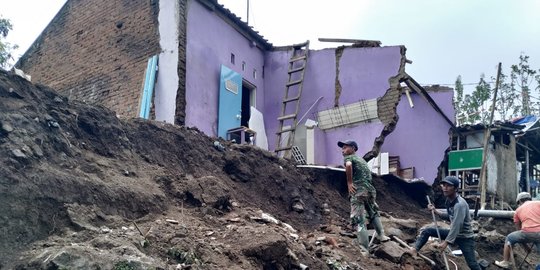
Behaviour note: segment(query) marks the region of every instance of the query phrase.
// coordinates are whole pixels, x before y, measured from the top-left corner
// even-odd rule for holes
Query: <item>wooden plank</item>
[[[292,81],[289,82],[285,85],[288,87],[300,84],[302,83],[302,82],[301,78],[300,80]]]
[[[299,71],[304,71],[302,70],[306,67],[302,66],[301,67],[295,68],[291,70],[288,71],[289,74],[295,73]]]
[[[303,55],[303,56],[292,58],[290,59],[289,63],[297,62],[298,61],[302,60],[306,60],[307,56]]]
[[[489,147],[489,139],[491,136],[491,129],[489,128],[485,131],[482,165],[480,173],[480,177],[481,193],[480,201],[481,209],[484,210],[486,202],[487,176],[486,177],[487,171],[487,154]],[[498,89],[501,71],[502,63],[498,63],[498,70],[497,74],[496,81],[490,115],[489,121],[487,125],[488,127],[492,124],[494,116],[494,112],[496,103]]]
[[[293,101],[299,100],[300,98],[300,96],[297,96],[283,100],[283,103],[287,103]]]
[[[278,121],[289,119],[294,118],[298,115],[296,114],[288,114],[290,115],[286,115],[284,116],[278,117]]]
[[[375,40],[369,40],[353,39],[335,38],[318,38],[319,41],[324,42],[329,42],[348,43],[372,43],[380,45],[381,43],[381,41]]]

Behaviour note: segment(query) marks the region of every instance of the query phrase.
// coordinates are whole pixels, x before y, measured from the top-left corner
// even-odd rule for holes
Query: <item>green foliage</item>
[[[340,260],[336,259],[328,259],[327,258],[326,263],[329,269],[334,270],[346,270],[351,269],[349,265],[345,262],[342,262],[340,258]]]
[[[455,91],[453,100],[454,107],[456,110],[456,112],[460,112],[463,106],[463,90],[464,90],[462,82],[461,76],[458,76],[455,82]],[[457,116],[458,118],[463,117],[458,114]]]
[[[12,51],[18,48],[18,46],[17,45],[13,45],[3,40],[7,37],[7,36],[10,30],[12,30],[12,25],[10,20],[6,19],[0,17],[0,67],[2,68],[6,68],[8,64],[8,61],[13,60]]]
[[[520,115],[521,107],[519,103],[519,94],[516,90],[514,81],[512,80],[508,81],[508,76],[503,73],[501,73],[499,80],[499,87],[497,97],[496,106],[498,114],[499,114],[500,120],[507,121]],[[497,79],[492,77],[492,80],[494,81]]]
[[[509,77],[501,71],[499,81],[494,120],[500,120],[507,121],[513,118],[533,114],[540,115],[540,70],[536,70],[530,67],[529,63],[529,56],[522,53],[519,58],[519,64],[511,65]],[[458,125],[467,124],[486,123],[489,121],[491,101],[491,96],[494,89],[489,83],[485,81],[485,77],[482,73],[479,83],[471,94],[464,94],[463,86],[460,75],[456,80],[454,102]],[[494,83],[497,79],[491,75],[491,79]]]
[[[511,66],[511,77],[512,81],[520,91],[521,97],[521,109],[520,113],[523,115],[528,115],[533,113],[533,107],[531,103],[531,85],[537,76],[534,75],[538,72],[530,68],[528,61],[530,57],[522,53],[519,58],[519,64]],[[538,85],[536,88],[538,89]]]
[[[120,261],[113,266],[113,270],[134,270],[136,269],[130,262],[126,261]]]
[[[202,265],[202,261],[197,254],[193,251],[185,251],[177,247],[172,247],[174,248],[170,248],[167,252],[167,255],[178,262],[178,263],[188,265]]]
[[[466,94],[462,100],[456,108],[457,113],[459,121],[459,124],[472,124],[480,122],[484,123],[488,121],[489,114],[489,110],[487,108],[487,104],[490,98],[491,94],[491,88],[488,82],[485,81],[485,76],[486,75],[482,74],[479,82],[474,91],[470,94]],[[457,81],[456,79],[456,101],[462,98],[458,96],[463,94],[463,87],[459,76]]]
[[[9,19],[0,18],[0,36],[4,37],[3,38],[7,37],[8,34],[11,29],[12,31],[12,25]]]

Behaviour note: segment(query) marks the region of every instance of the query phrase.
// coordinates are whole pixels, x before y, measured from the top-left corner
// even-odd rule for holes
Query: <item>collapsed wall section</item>
[[[126,117],[135,117],[138,113],[139,101],[148,57],[160,52],[157,16],[159,12],[158,0],[113,1],[101,0],[92,1],[70,0],[63,7],[17,64],[18,68],[31,75],[34,82],[50,86],[70,98],[80,100],[90,104],[99,104],[114,110],[118,115]]]
[[[377,111],[379,120],[385,125],[380,135],[376,138],[372,149],[364,155],[364,159],[368,161],[375,157],[380,153],[380,149],[385,140],[386,136],[393,132],[399,119],[397,111],[397,105],[399,104],[402,92],[400,85],[401,81],[407,76],[405,72],[406,57],[405,53],[406,49],[403,45],[400,48],[401,59],[398,73],[394,76],[390,77],[388,81],[390,86],[384,95],[377,100]]]
[[[409,177],[423,179],[427,184],[432,184],[438,176],[438,168],[445,157],[445,152],[450,146],[449,137],[448,133],[451,127],[441,114],[437,113],[433,107],[420,95],[414,91],[410,91],[411,102],[409,102],[404,89],[400,92],[401,100],[396,108],[396,114],[400,118],[395,124],[394,130],[384,138],[384,144],[380,147],[380,152],[386,152],[396,160],[399,165],[398,170],[405,169],[409,170]],[[453,121],[454,111],[452,102],[453,98],[453,92],[451,88],[445,87],[425,87],[426,91],[433,100],[439,107],[443,113]]]
[[[395,109],[400,97],[399,81],[404,76],[405,50],[404,46],[372,47],[354,47],[347,46],[336,48],[310,51],[307,69],[304,80],[304,92],[300,102],[299,119],[299,127],[304,126],[307,119],[318,121],[318,127],[314,131],[314,141],[315,163],[333,165],[342,163],[341,151],[336,144],[338,140],[349,139],[357,140],[359,144],[359,156],[374,150],[374,142],[382,136],[377,142],[384,142],[385,131],[390,132],[392,126],[397,119]],[[280,50],[267,53],[266,64],[265,120],[266,128],[269,135],[269,145],[275,145],[275,132],[277,128],[277,119],[287,77],[287,62],[290,57],[290,52]],[[379,119],[377,110],[379,99],[382,99],[390,114]],[[302,141],[302,132],[296,132],[295,141]]]

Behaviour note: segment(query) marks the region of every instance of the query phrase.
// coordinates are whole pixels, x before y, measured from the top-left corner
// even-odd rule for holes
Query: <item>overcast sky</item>
[[[503,63],[503,71],[509,74],[509,65],[517,63],[521,51],[530,56],[530,63],[533,68],[540,69],[540,26],[538,15],[540,8],[540,1],[532,0],[450,0],[342,0],[324,1],[302,0],[250,0],[249,24],[274,45],[289,45],[310,39],[312,48],[317,49],[341,45],[336,43],[320,43],[317,38],[339,38],[380,40],[383,46],[402,45],[407,46],[407,58],[414,62],[405,68],[409,74],[422,84],[448,84],[453,85],[457,76],[462,75],[463,83],[477,83],[481,73],[485,73],[488,78],[496,75],[496,67],[499,61]],[[0,0],[0,15],[11,20],[14,26],[13,30],[8,36],[8,41],[20,45],[18,55],[22,54],[41,32],[65,2],[65,0]],[[247,0],[217,0],[246,21]]]

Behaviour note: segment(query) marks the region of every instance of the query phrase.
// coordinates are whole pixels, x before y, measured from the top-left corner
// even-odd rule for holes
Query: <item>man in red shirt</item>
[[[514,216],[514,222],[518,231],[511,232],[506,238],[503,254],[503,261],[496,261],[495,264],[500,267],[505,268],[511,268],[510,256],[512,251],[511,249],[514,244],[519,243],[530,253],[530,248],[525,243],[534,243],[540,252],[540,201],[532,201],[530,193],[522,192],[517,195],[516,201],[519,206],[516,210]]]

